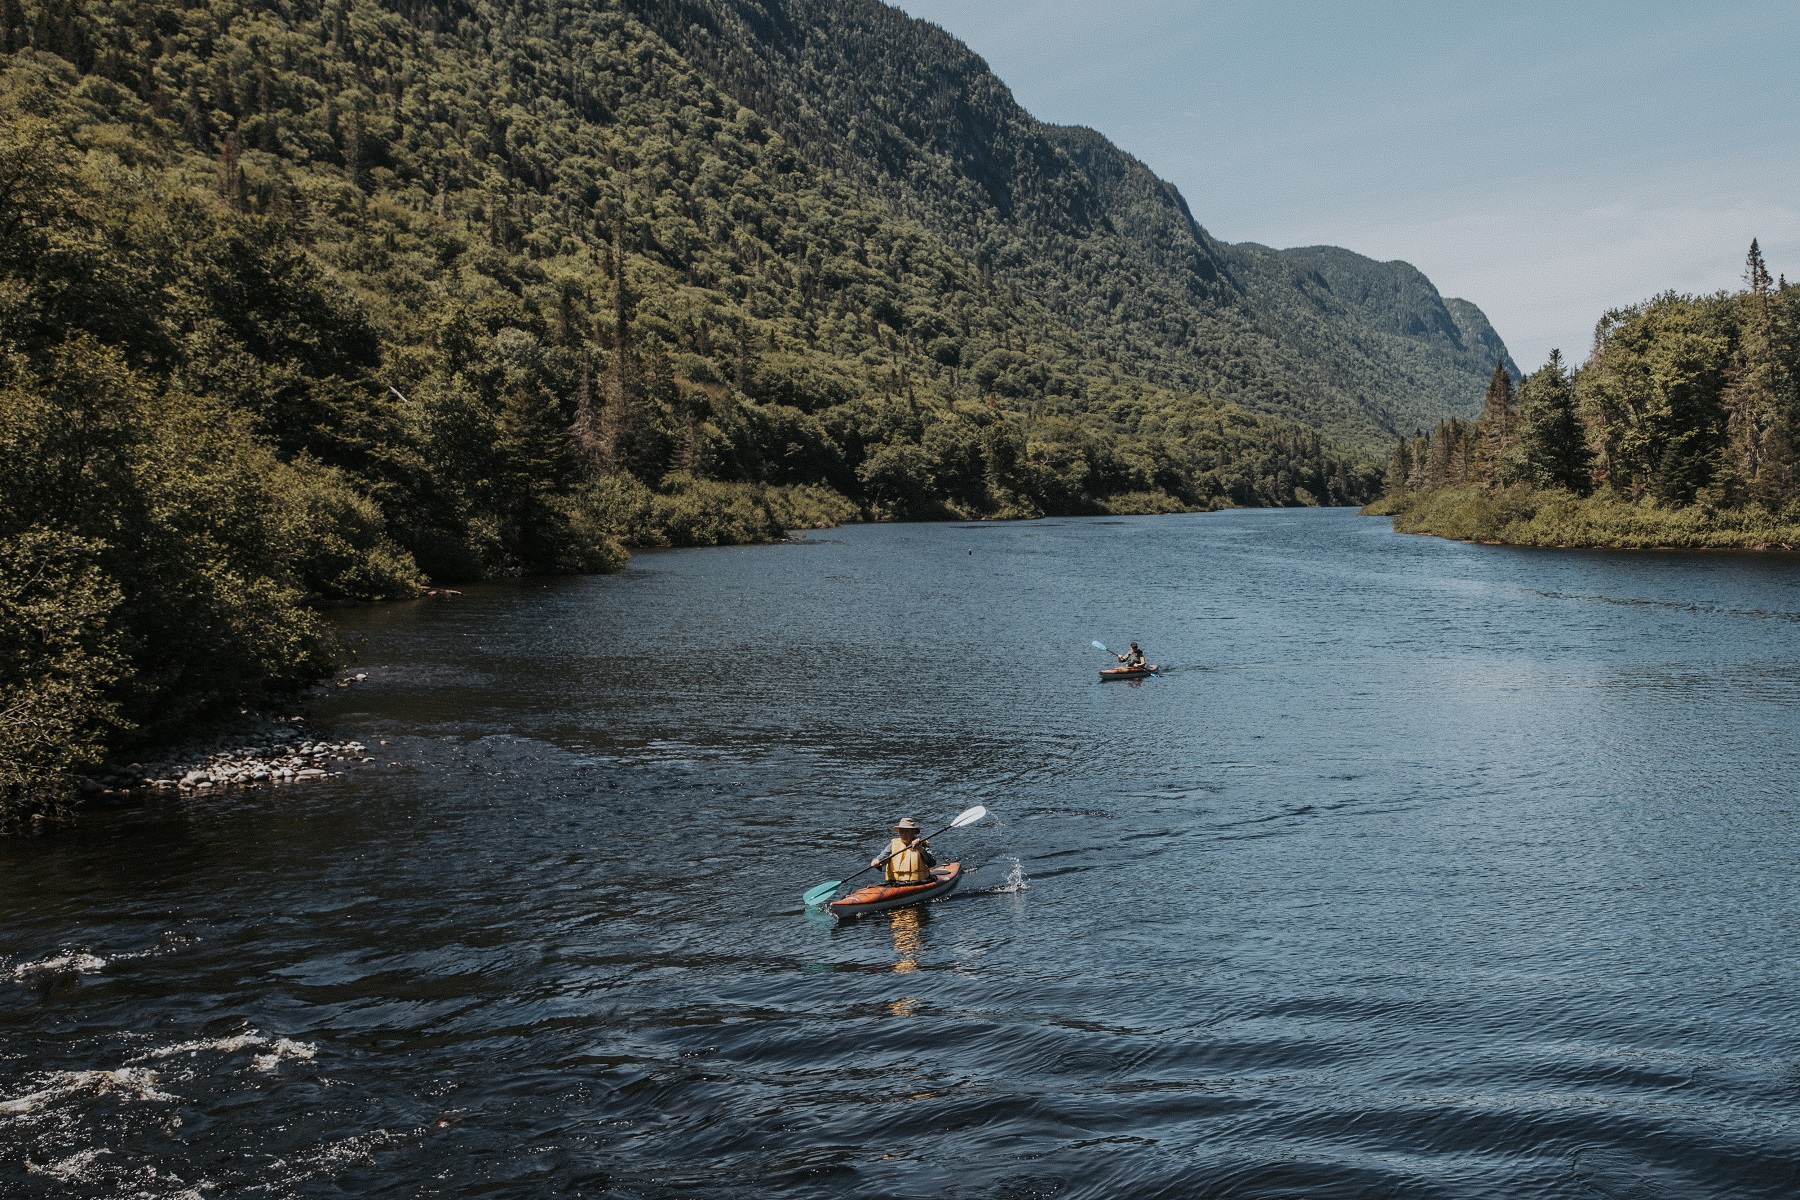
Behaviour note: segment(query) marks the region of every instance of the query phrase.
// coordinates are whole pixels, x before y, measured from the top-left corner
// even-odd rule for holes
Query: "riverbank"
[[[185,798],[298,784],[342,776],[348,770],[377,765],[378,757],[365,742],[354,738],[321,738],[305,714],[245,711],[228,721],[216,722],[169,743],[137,748],[128,761],[111,761],[70,776],[57,794],[40,794],[40,803],[30,810],[13,813],[0,832],[35,832],[70,821],[82,811],[118,809],[142,805],[159,796]],[[350,686],[367,678],[363,672],[321,686]]]
[[[41,776],[37,787],[10,798],[0,794],[0,834],[40,830],[71,819],[84,808],[134,804],[157,792],[191,794],[236,788],[273,786],[335,774],[340,766],[374,761],[361,741],[316,742],[307,737],[303,715],[270,715],[283,705],[274,699],[224,722],[206,722],[140,743],[121,742],[97,762],[73,763],[57,777]],[[632,551],[772,543],[804,536],[804,532],[854,524],[882,524],[830,489],[800,485],[780,487],[688,481],[670,494],[633,494],[644,508],[631,512],[641,536],[622,546],[597,574],[624,568]],[[1144,491],[1109,497],[1081,516],[1169,515],[1240,508],[1224,497],[1211,497],[1204,505],[1191,505],[1166,492]],[[386,599],[312,598],[312,609],[336,609],[461,596],[455,588],[428,586],[413,594]],[[987,516],[947,507],[930,519],[949,522],[1034,520],[1049,515],[1035,508],[1015,507]],[[1317,507],[1299,493],[1296,507]],[[362,679],[359,674],[336,680],[340,686]],[[331,687],[328,671],[315,686]]]
[[[1470,485],[1387,496],[1361,509],[1364,515],[1393,517],[1395,531],[1480,543],[1561,548],[1794,550],[1800,547],[1800,519],[1753,507],[1728,512],[1695,506],[1674,509],[1629,500],[1607,490],[1583,497],[1561,490],[1537,491],[1521,486],[1496,489]]]
[[[144,754],[129,763],[108,766],[76,779],[75,792],[83,798],[103,805],[125,803],[152,791],[185,795],[305,781],[341,774],[348,765],[375,763],[365,743],[352,739],[330,741],[312,734],[306,716],[248,714],[226,729],[204,739],[189,741],[170,749]]]

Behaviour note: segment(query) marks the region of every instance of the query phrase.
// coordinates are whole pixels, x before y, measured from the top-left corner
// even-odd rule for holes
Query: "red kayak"
[[[1130,667],[1120,666],[1101,669],[1099,673],[1103,680],[1136,679],[1143,678],[1154,674],[1160,669],[1158,665],[1147,665],[1142,667]]]
[[[957,887],[961,874],[960,863],[952,863],[932,868],[933,882],[910,884],[879,884],[862,887],[828,905],[828,910],[838,917],[849,917],[919,904],[947,895]]]

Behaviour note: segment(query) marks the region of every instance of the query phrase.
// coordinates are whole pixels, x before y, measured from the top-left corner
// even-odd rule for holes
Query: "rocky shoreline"
[[[356,740],[330,741],[310,735],[305,717],[245,713],[245,719],[217,737],[137,761],[105,768],[77,781],[78,792],[88,801],[123,798],[133,793],[156,791],[191,795],[205,792],[276,785],[340,776],[346,768],[376,762],[365,743]]]

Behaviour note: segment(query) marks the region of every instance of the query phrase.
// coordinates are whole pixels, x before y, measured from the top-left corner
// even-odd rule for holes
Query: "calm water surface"
[[[0,851],[0,1196],[1182,1197],[1791,1197],[1800,1193],[1800,881],[1800,563],[1784,558],[1525,552],[1403,537],[1343,510],[986,525],[849,527],[790,545],[643,555],[621,576],[483,587],[456,599],[350,612],[342,624],[369,682],[331,694],[317,725],[368,741],[382,761],[340,780],[98,817],[69,832]],[[1001,819],[937,843],[975,869],[962,893],[931,908],[837,925],[802,912],[798,894],[865,861],[899,815],[937,824],[978,802]],[[1135,636],[1172,674],[1140,685],[1100,684],[1091,637],[1119,645]]]

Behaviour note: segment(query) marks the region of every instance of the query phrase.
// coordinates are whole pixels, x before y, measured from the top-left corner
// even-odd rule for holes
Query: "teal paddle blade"
[[[1091,642],[1094,647],[1104,652],[1111,653],[1107,646],[1096,640]]]
[[[803,902],[808,907],[814,907],[827,902],[841,885],[843,881],[833,881],[818,886],[807,891],[803,896]]]

